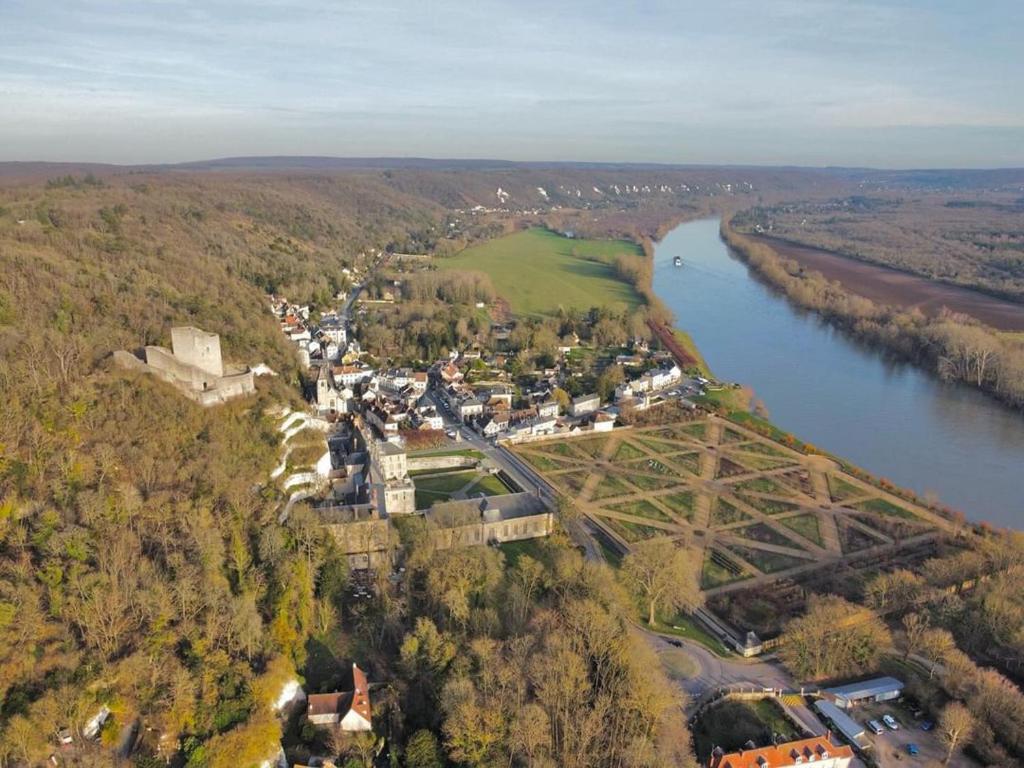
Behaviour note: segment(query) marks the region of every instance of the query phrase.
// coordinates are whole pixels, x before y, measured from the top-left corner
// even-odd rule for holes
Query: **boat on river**
[[[683,266],[682,265],[682,258],[679,256],[675,256],[674,259],[674,266],[679,267]]]

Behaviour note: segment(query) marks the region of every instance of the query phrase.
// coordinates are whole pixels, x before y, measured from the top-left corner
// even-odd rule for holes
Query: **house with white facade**
[[[329,693],[309,695],[307,701],[307,719],[313,724],[323,726],[334,726],[348,732],[361,732],[372,731],[372,715],[368,683],[365,673],[353,662],[352,669],[352,685],[350,690]]]
[[[596,394],[588,394],[573,399],[570,405],[569,411],[572,416],[576,417],[595,412],[599,408],[601,403],[600,396]]]

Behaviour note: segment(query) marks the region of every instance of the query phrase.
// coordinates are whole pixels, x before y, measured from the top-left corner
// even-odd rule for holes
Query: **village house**
[[[484,405],[479,399],[474,396],[468,396],[458,401],[457,408],[457,414],[463,422],[467,422],[473,418],[479,416],[483,413]]]
[[[352,684],[350,690],[331,693],[309,695],[307,701],[307,720],[316,725],[337,727],[346,732],[363,732],[372,730],[372,720],[370,699],[367,680],[365,674],[354,662],[352,668]]]
[[[652,370],[648,374],[651,378],[651,390],[656,391],[674,386],[680,382],[682,378],[682,372],[678,365],[673,365],[669,368],[665,368]]]
[[[426,393],[428,385],[428,373],[424,371],[414,372],[411,383],[412,387],[417,396],[421,396]]]
[[[410,422],[413,427],[420,430],[442,430],[444,425],[443,418],[433,406],[423,406],[416,409],[410,417]]]
[[[372,379],[375,370],[367,366],[345,365],[333,367],[332,372],[335,384],[339,386],[347,386],[352,387],[356,385]]]
[[[728,753],[716,747],[713,751],[708,763],[708,768],[797,768],[849,768],[855,754],[849,745],[834,746],[827,735],[782,743],[777,745]]]
[[[479,421],[478,430],[486,437],[495,437],[508,429],[510,422],[508,412],[495,412]]]
[[[595,394],[588,394],[572,399],[569,410],[571,416],[577,417],[592,413],[600,407],[601,401],[599,395]]]
[[[406,414],[399,412],[393,412],[385,409],[378,405],[374,405],[365,409],[364,416],[367,422],[377,429],[380,434],[386,438],[397,437],[401,423],[405,420]]]
[[[439,376],[444,383],[449,384],[463,381],[464,375],[460,368],[453,362],[447,362],[440,367],[439,372]]]
[[[370,435],[366,445],[370,456],[369,468],[370,496],[383,518],[392,515],[412,514],[415,510],[415,486],[408,474],[407,454],[403,446],[394,443],[375,439]]]
[[[557,428],[558,422],[555,417],[540,417],[538,416],[519,423],[514,426],[511,431],[513,439],[519,439],[529,437],[534,437],[554,434]]]
[[[347,340],[347,333],[343,320],[335,314],[321,316],[319,327],[319,333],[326,339],[340,346],[346,344]]]

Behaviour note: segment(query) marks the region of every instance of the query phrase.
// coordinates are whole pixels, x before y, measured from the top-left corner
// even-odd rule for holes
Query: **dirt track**
[[[891,268],[874,265],[821,249],[792,243],[768,236],[750,236],[756,241],[769,246],[782,256],[797,261],[806,268],[820,272],[829,279],[841,282],[848,290],[876,302],[907,308],[916,307],[928,315],[936,315],[944,308],[969,315],[994,328],[1006,331],[1024,331],[1024,305],[997,298],[968,288],[963,288],[917,276]]]

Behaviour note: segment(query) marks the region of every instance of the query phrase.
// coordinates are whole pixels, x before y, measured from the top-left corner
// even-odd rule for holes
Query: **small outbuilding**
[[[901,696],[904,686],[903,682],[893,677],[880,677],[832,688],[825,689],[824,693],[834,700],[835,705],[842,709],[848,709],[865,702],[879,702],[897,699]]]

